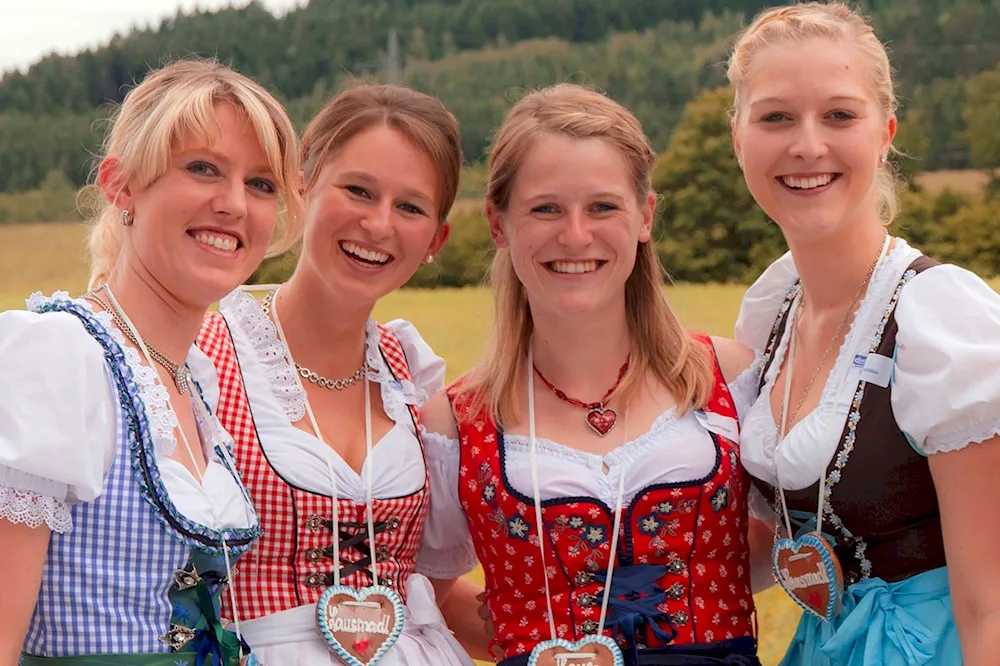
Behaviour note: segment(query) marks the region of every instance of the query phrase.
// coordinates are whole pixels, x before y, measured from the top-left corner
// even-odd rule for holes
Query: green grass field
[[[76,295],[86,290],[87,270],[83,225],[75,223],[60,224],[0,225],[0,310],[24,307],[24,300],[33,290],[49,294],[58,288]],[[432,347],[448,361],[448,380],[453,379],[468,369],[478,357],[491,317],[491,305],[488,292],[481,288],[404,291],[387,296],[377,307],[375,317],[383,321],[398,317],[412,321]],[[744,287],[723,285],[705,286],[681,285],[668,288],[668,297],[687,325],[712,334],[730,335]],[[780,589],[774,588],[757,597],[761,652],[764,666],[777,664],[798,620],[799,611]],[[481,570],[470,575],[481,583]]]

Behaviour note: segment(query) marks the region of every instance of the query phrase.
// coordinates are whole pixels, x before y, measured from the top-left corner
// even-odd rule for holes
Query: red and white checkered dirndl
[[[282,478],[269,463],[260,443],[240,371],[239,360],[226,320],[220,313],[208,313],[196,343],[212,360],[219,376],[220,397],[216,415],[234,438],[237,467],[258,514],[265,536],[241,559],[235,583],[239,618],[252,619],[316,602],[324,589],[333,583],[333,570],[331,498],[294,487]],[[394,589],[405,600],[406,580],[414,571],[429,501],[428,483],[410,496],[373,501],[378,582]],[[365,505],[340,498],[338,505],[342,569],[341,584],[359,588],[372,584]],[[392,332],[379,324],[381,352],[395,380],[411,380],[402,346]],[[419,423],[416,407],[409,407],[415,426]],[[224,613],[230,614],[228,595],[224,602]]]

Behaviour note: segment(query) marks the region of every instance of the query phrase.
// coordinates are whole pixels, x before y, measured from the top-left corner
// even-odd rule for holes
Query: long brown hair
[[[574,84],[559,84],[529,93],[515,104],[496,133],[490,155],[486,199],[501,212],[507,209],[518,168],[539,136],[557,134],[577,139],[600,138],[621,152],[628,166],[637,198],[643,202],[651,190],[651,173],[656,155],[636,118],[624,106],[597,92]],[[663,293],[665,275],[653,242],[639,242],[635,266],[625,285],[626,315],[632,344],[630,367],[617,390],[624,400],[636,393],[649,372],[676,395],[680,411],[704,405],[711,395],[713,380],[711,358],[694,342],[670,307]],[[482,360],[463,380],[459,393],[473,415],[487,408],[497,423],[516,423],[520,417],[518,397],[528,381],[524,362],[533,328],[526,292],[516,274],[508,249],[499,249],[492,262],[489,279],[493,294],[495,324]]]

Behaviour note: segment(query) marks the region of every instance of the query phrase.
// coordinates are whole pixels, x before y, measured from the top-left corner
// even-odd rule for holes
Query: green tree
[[[946,190],[936,195],[912,189],[902,192],[900,199],[900,211],[892,226],[893,233],[907,240],[911,245],[940,260],[950,260],[952,249],[944,234],[943,221],[972,204],[972,199],[968,196]]]
[[[451,233],[448,241],[431,264],[422,265],[415,276],[407,284],[411,287],[455,287],[477,285],[482,283],[487,273],[495,248],[489,234],[488,223],[480,207],[463,206],[450,215]]]
[[[940,257],[948,261],[964,267],[984,277],[991,277],[1000,274],[1000,222],[997,217],[995,201],[982,200],[960,209],[942,221],[940,233]]]
[[[924,171],[930,142],[922,112],[918,109],[910,112],[900,119],[894,144],[901,154],[893,157],[893,163],[898,170],[902,178],[912,184],[915,176]]]
[[[994,69],[980,74],[969,80],[966,86],[967,96],[963,116],[967,127],[966,134],[971,150],[972,166],[993,170],[1000,166],[1000,64]]]
[[[733,151],[728,111],[733,99],[731,88],[719,88],[702,94],[689,103],[671,138],[669,149],[658,160],[653,177],[653,186],[662,198],[655,230],[660,256],[670,275],[676,280],[696,282],[731,282],[752,280],[784,250],[784,241],[779,230],[758,207],[747,188]]]

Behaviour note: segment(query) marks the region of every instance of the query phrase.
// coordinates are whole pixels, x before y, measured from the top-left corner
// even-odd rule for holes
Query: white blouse
[[[35,528],[43,523],[56,532],[67,533],[73,529],[69,505],[99,498],[120,443],[122,424],[117,390],[100,344],[87,333],[78,317],[64,312],[40,314],[27,311],[0,312],[0,517]],[[129,346],[106,312],[97,313],[97,318],[125,350],[126,360],[137,379],[150,424],[156,462],[169,498],[183,516],[212,529],[252,527],[257,522],[240,486],[215,453],[215,446],[233,443],[215,418],[198,424],[208,465],[202,483],[182,464],[166,456],[175,451],[177,419],[157,372],[140,360],[139,351]],[[193,344],[186,360],[196,382],[203,388],[216,379],[211,361]],[[29,308],[47,299],[36,293],[28,301]],[[78,305],[90,310],[89,301],[75,300]],[[64,292],[57,292],[52,298],[69,298]]]
[[[619,484],[624,474],[623,504],[627,506],[642,489],[654,484],[690,482],[706,477],[715,467],[717,450],[709,432],[717,429],[713,423],[705,424],[692,410],[679,418],[674,407],[659,416],[648,431],[614,449],[604,456],[581,451],[548,439],[536,438],[536,459],[539,479],[543,479],[538,492],[542,501],[562,497],[592,497],[611,507],[616,506]],[[463,540],[471,540],[459,497],[459,441],[438,433],[426,433],[425,438],[433,479],[436,483],[432,490],[432,507],[436,519],[461,527]],[[533,494],[530,460],[530,442],[528,436],[503,435],[505,449],[504,464],[505,477],[514,489],[530,498]],[[762,359],[758,356],[753,364],[728,385],[740,420],[756,396]],[[731,433],[718,430],[718,434],[731,438]]]
[[[892,370],[891,403],[896,422],[924,455],[953,451],[1000,434],[1000,296],[975,274],[953,265],[937,265],[915,276],[902,288],[895,310],[898,349]],[[778,448],[778,432],[768,399],[788,346],[790,327],[786,327],[765,377],[760,399],[752,405],[742,426],[742,462],[751,474],[775,486],[777,482],[775,464],[780,465],[781,484],[788,490],[804,489],[817,481],[836,450],[876,329],[905,270],[921,253],[898,238],[896,244],[877,269],[850,328],[815,409],[794,425]],[[798,275],[790,254],[786,254],[769,267],[745,294],[736,328],[736,339],[757,351],[764,350],[779,309]],[[798,306],[798,298],[785,317],[790,322]]]
[[[284,479],[312,493],[329,496],[333,488],[329,470],[333,469],[338,496],[363,505],[367,497],[366,479],[371,465],[372,497],[383,499],[410,495],[422,489],[430,473],[433,508],[434,466],[425,466],[425,457],[407,404],[420,405],[444,386],[445,365],[409,322],[397,318],[385,325],[398,337],[407,360],[413,387],[402,387],[394,381],[379,348],[380,335],[376,323],[370,319],[366,328],[366,354],[370,379],[379,383],[384,413],[396,423],[378,442],[374,442],[370,458],[365,459],[360,475],[336,451],[307,432],[292,425],[305,415],[306,393],[271,320],[265,316],[255,298],[244,290],[236,290],[221,300],[220,311],[226,319],[240,360],[240,367],[260,443],[270,463]],[[428,516],[416,571],[435,578],[455,578],[472,570],[477,562],[470,545],[452,536],[453,526],[432,512]]]

